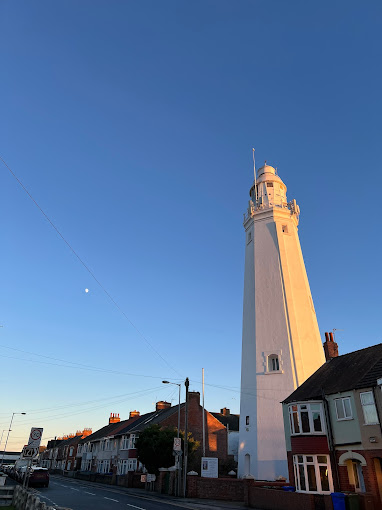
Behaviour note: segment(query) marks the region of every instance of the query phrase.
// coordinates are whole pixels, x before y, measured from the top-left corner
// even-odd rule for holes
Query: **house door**
[[[360,463],[356,461],[352,461],[352,466],[354,479],[355,491],[358,492],[366,492],[363,474],[362,471],[362,467]]]
[[[374,458],[374,467],[378,486],[379,494],[379,498],[382,503],[382,459],[380,458]]]

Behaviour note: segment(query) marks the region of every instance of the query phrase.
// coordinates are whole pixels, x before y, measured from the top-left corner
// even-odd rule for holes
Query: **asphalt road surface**
[[[122,490],[117,487],[101,487],[97,484],[76,480],[61,477],[51,476],[49,487],[35,489],[41,500],[46,502],[48,505],[68,507],[74,510],[141,510],[186,509],[195,508],[176,500],[174,502],[165,500],[164,501],[156,500],[154,495],[152,496],[144,494],[140,495],[131,495]]]

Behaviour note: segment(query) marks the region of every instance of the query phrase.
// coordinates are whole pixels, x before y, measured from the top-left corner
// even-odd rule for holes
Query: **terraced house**
[[[158,424],[162,427],[171,427],[176,428],[178,424],[178,406],[173,406],[168,402],[160,401],[156,403],[155,410],[141,416],[138,411],[130,411],[129,419],[121,421],[118,414],[111,414],[107,425],[92,433],[88,429],[83,433],[66,438],[49,442],[41,462],[43,466],[64,471],[80,471],[90,473],[98,473],[104,475],[125,475],[130,472],[143,470],[137,459],[136,440],[144,429],[154,424]],[[226,462],[228,453],[228,442],[227,427],[212,414],[205,410],[204,415],[206,438],[206,455],[210,457],[217,457],[222,462]],[[188,429],[194,438],[201,443],[203,426],[203,410],[200,404],[200,392],[189,392],[188,409]],[[184,431],[185,421],[185,406],[183,402],[180,406],[180,428]]]
[[[327,362],[321,367],[283,402],[284,421],[290,481],[295,485],[298,492],[328,494],[334,491],[347,491],[361,493],[373,493],[375,509],[382,509],[382,431],[381,426],[382,404],[382,344],[380,344],[340,356],[332,335],[326,334],[325,350]]]

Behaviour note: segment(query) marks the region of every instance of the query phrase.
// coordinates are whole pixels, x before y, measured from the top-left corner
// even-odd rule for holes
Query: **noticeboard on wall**
[[[204,477],[214,478],[218,478],[218,458],[206,457],[202,457],[201,462],[201,476]]]

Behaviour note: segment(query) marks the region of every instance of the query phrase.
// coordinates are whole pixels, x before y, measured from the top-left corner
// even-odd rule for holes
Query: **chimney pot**
[[[325,332],[325,337],[326,341],[330,341],[329,333],[327,332]]]
[[[333,342],[334,340],[333,336],[333,332],[331,332],[329,333],[330,339],[330,341]]]

